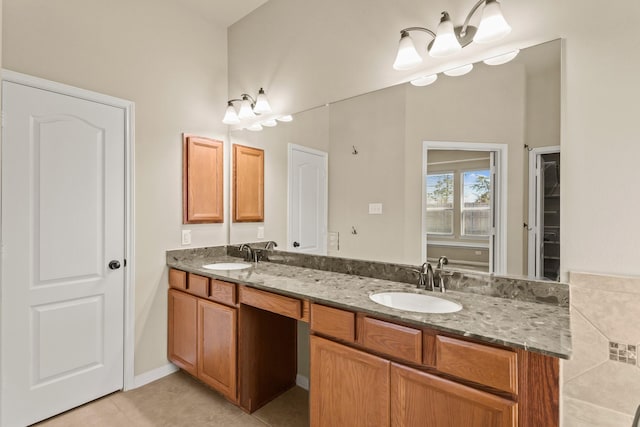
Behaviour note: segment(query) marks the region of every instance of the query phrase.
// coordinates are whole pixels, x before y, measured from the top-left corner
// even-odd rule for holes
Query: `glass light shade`
[[[519,49],[500,55],[486,59],[483,61],[485,64],[494,66],[495,65],[501,65],[511,61],[512,60],[519,54],[520,50]]]
[[[259,131],[263,130],[263,128],[260,123],[254,123],[246,128],[247,130],[254,131]]]
[[[473,68],[473,64],[468,64],[450,70],[444,71],[444,74],[448,76],[455,77],[464,75],[470,72]]]
[[[396,70],[408,70],[422,63],[422,58],[416,49],[412,39],[407,32],[403,32],[399,44],[397,55],[393,67]]]
[[[487,1],[483,9],[481,20],[476,33],[473,39],[474,42],[479,43],[488,43],[496,41],[502,38],[511,32],[511,26],[506,21],[501,11],[500,4],[495,0],[487,0]]]
[[[223,123],[229,125],[239,124],[240,120],[237,114],[235,109],[231,103],[228,103],[228,107],[226,109],[225,114],[223,119]]]
[[[255,105],[254,112],[260,114],[271,113],[272,111],[263,88],[260,88],[259,92],[257,96]]]
[[[291,122],[293,119],[294,118],[290,115],[285,115],[278,117],[277,120],[283,122]]]
[[[429,85],[435,82],[438,78],[437,74],[432,74],[434,75],[423,76],[413,80],[410,82],[412,85],[420,87]]]
[[[274,119],[267,119],[269,120],[262,121],[260,124],[263,126],[269,127],[273,127],[277,126],[277,121]]]
[[[453,25],[447,12],[443,12],[443,15],[437,29],[435,38],[429,50],[430,57],[444,57],[459,52],[462,48],[456,36]]]
[[[242,99],[241,105],[238,114],[239,119],[243,120],[244,119],[248,119],[256,117],[252,109],[251,103],[246,97]]]

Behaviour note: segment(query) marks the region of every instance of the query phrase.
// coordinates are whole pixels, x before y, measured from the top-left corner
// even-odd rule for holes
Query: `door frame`
[[[542,275],[540,258],[541,258],[540,248],[541,232],[539,225],[541,222],[541,213],[538,207],[541,196],[540,188],[537,182],[539,178],[538,174],[537,161],[542,154],[561,153],[561,147],[558,145],[553,146],[539,147],[530,149],[528,155],[528,210],[527,237],[527,275],[531,278],[540,278]]]
[[[125,237],[124,257],[126,261],[126,267],[124,271],[124,316],[123,347],[124,351],[123,370],[123,390],[129,390],[135,388],[134,377],[135,322],[135,290],[134,286],[135,270],[134,256],[135,252],[135,225],[134,221],[135,207],[135,190],[134,131],[135,102],[130,101],[91,91],[44,79],[8,70],[2,68],[1,73],[2,80],[81,99],[123,109],[125,118],[125,157],[124,161],[125,177]],[[1,294],[3,285],[0,280],[0,308],[2,304]]]
[[[324,255],[326,256],[328,249],[327,239],[328,231],[328,195],[329,191],[328,184],[328,154],[327,152],[292,143],[288,143],[287,150],[287,223],[287,242],[286,247],[288,251],[293,250],[291,242],[292,231],[291,226],[292,190],[293,186],[292,161],[292,153],[293,149],[315,155],[321,156],[323,158],[325,170],[325,198],[324,202],[325,208],[323,214],[325,233]]]
[[[508,144],[493,143],[442,141],[423,141],[422,170],[421,181],[422,196],[422,210],[421,217],[422,221],[421,234],[421,258],[422,262],[426,261],[426,246],[427,242],[426,231],[426,181],[428,154],[428,150],[454,150],[477,151],[492,151],[495,155],[495,163],[500,175],[496,182],[498,188],[494,192],[497,197],[494,214],[496,226],[495,231],[495,241],[493,257],[493,274],[506,274],[507,266],[507,222],[508,168]]]

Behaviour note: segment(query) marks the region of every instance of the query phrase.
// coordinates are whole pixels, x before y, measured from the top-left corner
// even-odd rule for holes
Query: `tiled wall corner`
[[[617,277],[584,273],[570,273],[572,335],[573,351],[571,359],[563,362],[562,376],[563,404],[563,426],[631,427],[633,416],[640,402],[640,366],[637,361],[637,352],[640,342],[640,278]]]

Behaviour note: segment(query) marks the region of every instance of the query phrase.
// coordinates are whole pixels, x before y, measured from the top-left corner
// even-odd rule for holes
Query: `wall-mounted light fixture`
[[[259,131],[266,127],[273,127],[277,126],[278,122],[286,122],[294,120],[291,115],[273,115],[272,110],[265,93],[264,89],[260,88],[259,92],[255,98],[246,93],[241,94],[240,98],[232,99],[227,102],[227,107],[222,122],[228,125],[240,125],[239,128],[254,131]]]
[[[497,0],[480,0],[472,8],[468,14],[462,26],[454,26],[448,13],[444,11],[435,33],[428,28],[420,27],[410,27],[400,30],[401,36],[398,50],[393,68],[397,70],[408,70],[420,64],[423,60],[417,50],[409,33],[413,31],[427,32],[433,39],[427,46],[427,51],[431,57],[445,57],[456,53],[472,42],[479,43],[489,43],[500,39],[510,33],[511,28],[502,14],[500,6]],[[470,20],[478,9],[483,6],[481,19],[478,27],[470,25]]]

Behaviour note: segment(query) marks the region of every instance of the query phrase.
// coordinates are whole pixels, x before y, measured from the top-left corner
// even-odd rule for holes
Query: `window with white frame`
[[[431,234],[446,235],[452,235],[454,231],[453,217],[454,201],[454,173],[438,173],[436,174],[428,174],[426,180],[427,201],[426,210],[427,233]]]
[[[490,169],[466,171],[461,173],[462,186],[461,203],[461,236],[489,236],[491,227],[491,184]]]

